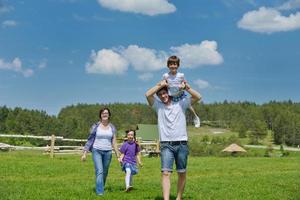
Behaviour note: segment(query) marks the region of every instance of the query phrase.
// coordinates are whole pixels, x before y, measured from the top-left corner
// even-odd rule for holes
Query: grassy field
[[[211,199],[215,200],[226,199],[235,200],[233,199],[252,200],[256,199],[267,200],[295,200],[300,199],[300,154],[292,153],[289,157],[279,158],[249,157],[190,157],[189,161],[187,182],[184,199]],[[41,152],[21,151],[15,151],[13,152],[0,152],[0,199],[9,199],[13,200],[20,199],[95,199],[97,198],[94,192],[94,170],[90,155],[88,161],[84,163],[81,162],[78,155],[57,155],[54,159],[50,159],[48,155],[42,155]],[[160,163],[159,158],[143,158],[144,165],[139,174],[134,177],[134,190],[130,193],[124,193],[124,175],[121,171],[115,157],[112,162],[107,182],[107,186],[105,196],[98,198],[105,199],[153,199],[157,200],[162,199],[161,195],[160,180]],[[172,180],[172,198],[175,199],[176,191],[176,177],[173,173]]]

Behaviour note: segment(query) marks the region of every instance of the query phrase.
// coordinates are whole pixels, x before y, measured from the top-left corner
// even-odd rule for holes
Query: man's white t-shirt
[[[172,101],[170,105],[166,105],[156,98],[155,97],[154,103],[152,107],[154,108],[157,113],[158,119],[158,128],[160,137],[160,141],[187,141],[188,139],[186,125],[186,118],[185,113],[186,109],[190,107],[191,105],[191,99],[192,98],[188,97],[176,102]]]

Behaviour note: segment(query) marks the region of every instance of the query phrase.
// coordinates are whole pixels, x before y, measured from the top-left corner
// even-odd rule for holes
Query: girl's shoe
[[[126,188],[125,191],[126,192],[130,192],[133,188],[134,187],[130,186]]]

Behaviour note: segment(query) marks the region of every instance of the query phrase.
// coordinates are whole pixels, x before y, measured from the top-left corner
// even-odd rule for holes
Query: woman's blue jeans
[[[112,157],[112,151],[110,150],[106,151],[94,149],[92,151],[92,155],[95,169],[96,181],[96,193],[97,195],[101,194],[100,195],[104,193],[104,188],[108,172],[108,171]]]

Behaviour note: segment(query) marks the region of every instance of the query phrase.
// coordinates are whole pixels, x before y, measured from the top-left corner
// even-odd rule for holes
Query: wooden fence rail
[[[42,147],[34,147],[16,146],[8,145],[11,147],[7,147],[5,148],[10,148],[18,150],[43,150],[50,154],[50,157],[53,158],[55,153],[78,153],[82,152],[83,148],[83,146],[55,146],[55,141],[59,140],[60,141],[86,142],[88,140],[84,139],[75,139],[65,138],[62,136],[57,136],[53,135],[49,136],[44,136],[24,135],[4,134],[0,134],[0,137],[13,138],[25,138],[42,139],[47,141],[51,141],[50,146]],[[152,156],[158,156],[159,154],[159,141],[155,140],[156,141],[142,141],[142,139],[141,138],[137,138],[140,146],[142,150],[142,154]],[[119,142],[118,146],[122,145],[123,139],[119,139],[118,142]]]

